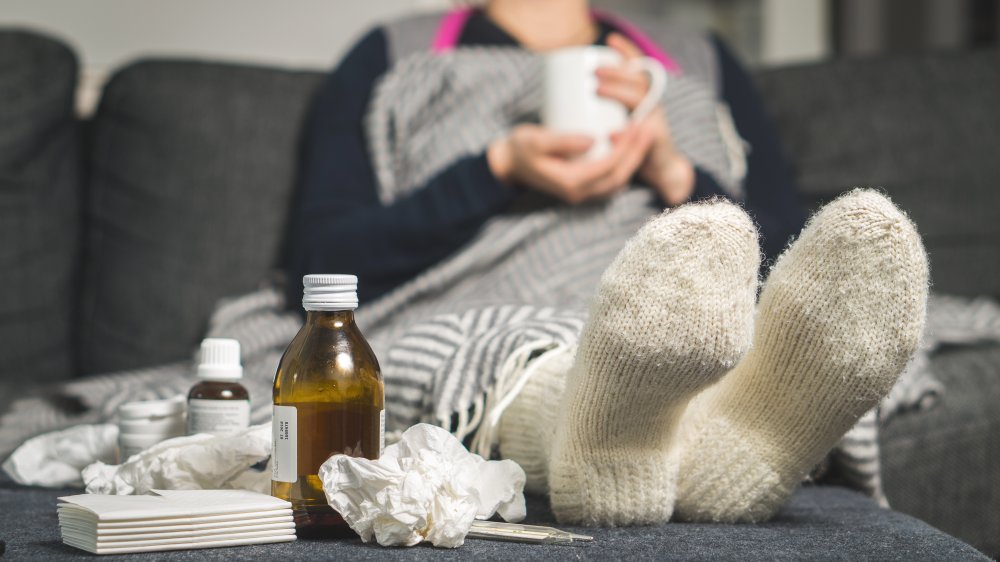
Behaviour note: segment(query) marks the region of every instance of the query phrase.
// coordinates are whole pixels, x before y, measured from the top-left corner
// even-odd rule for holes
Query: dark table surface
[[[378,559],[407,560],[473,558],[482,559],[656,559],[689,560],[699,559],[768,560],[813,559],[836,560],[989,560],[974,548],[912,517],[879,508],[874,501],[856,492],[834,487],[802,487],[772,521],[763,524],[741,525],[673,523],[647,527],[592,529],[563,527],[595,536],[593,542],[570,545],[533,545],[468,539],[465,545],[452,551],[424,545],[411,548],[386,548],[354,540],[303,540],[280,544],[111,556],[112,560],[307,560]],[[53,560],[93,558],[97,556],[61,544],[55,508],[57,496],[80,493],[74,490],[53,490],[21,487],[0,482],[0,539],[6,543],[2,560]],[[543,498],[528,497],[528,523],[551,524],[552,516]]]

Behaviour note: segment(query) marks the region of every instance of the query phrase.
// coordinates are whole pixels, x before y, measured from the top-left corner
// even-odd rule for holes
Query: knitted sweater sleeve
[[[309,273],[353,273],[359,277],[359,299],[363,304],[387,292],[441,260],[472,238],[486,220],[504,209],[513,198],[515,192],[492,177],[484,153],[461,159],[407,195],[388,205],[381,204],[363,130],[364,118],[376,81],[388,68],[386,39],[382,29],[374,29],[359,41],[321,85],[308,114],[303,137],[297,191],[290,215],[285,266],[288,273],[288,306],[297,310],[302,292],[301,277]]]

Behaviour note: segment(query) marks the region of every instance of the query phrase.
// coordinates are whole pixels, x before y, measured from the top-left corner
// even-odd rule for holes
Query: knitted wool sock
[[[501,457],[517,462],[526,473],[526,491],[538,494],[548,494],[548,462],[559,414],[558,406],[563,399],[566,383],[566,376],[572,366],[576,347],[552,350],[533,360],[534,374],[503,414],[499,427],[499,452]]]
[[[916,227],[886,198],[872,191],[855,190],[830,203],[812,218],[798,240],[778,260],[766,282],[759,303],[752,350],[726,378],[693,400],[681,423],[682,459],[675,510],[679,519],[701,521],[761,521],[771,518],[809,471],[851,426],[888,392],[917,347],[922,330],[928,289],[928,264]]]
[[[641,229],[626,245],[601,278],[568,380],[549,462],[548,480],[553,511],[560,522],[610,526],[654,523],[668,520],[672,512],[678,465],[677,455],[671,452],[676,424],[690,398],[713,382],[735,364],[750,344],[759,259],[756,228],[740,208],[725,201],[686,205],[667,211]]]

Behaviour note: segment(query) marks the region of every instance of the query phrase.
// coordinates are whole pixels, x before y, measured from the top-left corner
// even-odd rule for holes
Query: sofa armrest
[[[931,367],[946,388],[937,405],[927,411],[902,414],[891,420],[881,431],[884,488],[893,508],[918,517],[967,541],[991,556],[1000,556],[1000,400],[1000,344],[946,350],[932,359]]]

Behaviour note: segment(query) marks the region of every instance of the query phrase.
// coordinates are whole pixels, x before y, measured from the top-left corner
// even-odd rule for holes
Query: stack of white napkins
[[[58,498],[63,502],[58,505],[58,519],[64,543],[96,554],[109,554],[177,550],[295,541],[295,531],[290,503],[268,495],[242,490],[154,490],[156,495],[125,496],[86,494]]]

